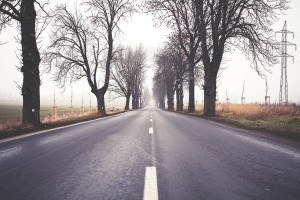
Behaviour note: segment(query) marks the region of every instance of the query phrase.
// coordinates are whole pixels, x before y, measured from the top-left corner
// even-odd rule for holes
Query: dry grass
[[[243,105],[239,104],[218,104],[216,109],[218,115],[232,118],[236,118],[238,119],[243,118],[251,120],[256,120],[270,118],[289,118],[300,117],[300,107],[298,106],[290,105],[286,106],[272,105],[269,106],[257,104],[247,104]]]
[[[264,130],[276,133],[285,134],[295,135],[300,138],[300,106],[292,105],[286,105],[288,106],[280,105],[273,105],[249,104],[218,104],[216,108],[217,117],[213,119],[215,119],[239,125],[243,127],[255,129]],[[197,105],[195,115],[203,115],[203,105]],[[187,111],[187,107],[183,110]]]
[[[272,118],[277,117],[275,118],[282,117],[284,118],[289,117],[293,117],[300,118],[300,106],[292,105],[273,105],[251,104],[217,104],[216,109],[216,111],[217,115],[227,117],[241,119],[239,118],[252,119],[259,119]],[[203,105],[197,105],[196,108],[196,114],[203,114]],[[186,107],[185,110],[187,110]]]
[[[43,124],[68,123],[73,121],[76,122],[82,120],[87,120],[91,118],[101,117],[97,115],[97,110],[95,107],[87,108],[84,110],[79,107],[75,107],[71,109],[66,106],[61,106],[56,109],[56,113],[54,113],[53,107],[49,106],[42,106],[40,114],[41,116],[41,121]],[[27,127],[21,127],[22,122],[21,118],[22,112],[22,106],[18,105],[0,105],[0,132],[7,132],[14,131],[20,128],[29,128]],[[119,106],[112,106],[107,108],[107,114],[109,115],[117,113],[124,111],[124,109]]]

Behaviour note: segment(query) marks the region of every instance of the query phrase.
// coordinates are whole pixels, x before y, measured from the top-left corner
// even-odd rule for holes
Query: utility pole
[[[73,112],[73,89],[71,89],[71,102],[69,112],[69,118],[72,116]]]
[[[56,120],[57,112],[56,100],[56,96],[55,89],[54,90],[54,97],[53,102],[54,100],[53,104],[52,115],[53,120],[55,121]]]
[[[229,104],[230,103],[230,99],[229,99],[227,91],[226,92],[226,103]]]
[[[287,69],[287,58],[289,57],[293,58],[293,62],[294,61],[294,57],[288,54],[287,46],[295,46],[295,50],[296,49],[296,45],[287,41],[288,34],[292,34],[294,39],[294,32],[287,30],[287,23],[285,20],[284,25],[282,30],[276,32],[277,34],[281,34],[282,35],[282,39],[281,42],[280,42],[275,45],[281,46],[281,54],[276,56],[277,57],[281,57],[281,74],[280,85],[279,100],[279,104],[283,104],[287,105],[288,103],[288,88]]]
[[[268,96],[268,89],[269,91],[267,76],[265,79],[266,87],[265,100],[265,105],[270,105],[270,96]]]
[[[241,104],[245,104],[244,90],[245,86],[245,80],[243,84],[242,95],[241,100]]]
[[[83,94],[82,96],[82,100],[81,111],[81,115],[84,115],[84,107],[83,102],[84,104]]]
[[[91,99],[91,94],[90,96],[90,107],[89,105],[90,109],[90,115],[92,112]]]

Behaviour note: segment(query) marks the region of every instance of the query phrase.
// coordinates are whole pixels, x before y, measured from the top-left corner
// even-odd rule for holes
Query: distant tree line
[[[236,48],[241,50],[252,63],[252,67],[262,76],[261,68],[266,68],[276,62],[276,60],[272,53],[278,50],[274,44],[271,26],[276,19],[279,13],[288,9],[288,0],[282,0],[188,0],[184,1],[180,0],[144,0],[148,11],[153,13],[159,23],[164,23],[173,30],[172,36],[162,50],[157,53],[156,60],[157,66],[154,79],[154,94],[158,100],[160,107],[164,108],[165,97],[167,96],[168,107],[169,111],[173,109],[173,101],[174,91],[176,91],[177,104],[177,110],[182,110],[182,91],[177,87],[182,85],[182,81],[187,82],[189,95],[188,112],[195,112],[195,84],[197,77],[195,70],[199,69],[202,73],[203,82],[202,88],[204,91],[204,115],[209,116],[215,116],[217,83],[217,79],[223,59],[224,53],[232,51]],[[179,70],[184,62],[183,71]],[[177,46],[176,51],[171,49]],[[177,53],[179,56],[173,56]]]
[[[113,81],[111,85],[111,90],[122,96],[126,97],[125,111],[129,109],[130,99],[132,95],[132,109],[136,109],[140,108],[144,101],[142,93],[143,93],[143,82],[145,78],[146,62],[146,52],[141,45],[133,49],[130,46],[122,51],[118,52],[114,66],[111,76]]]

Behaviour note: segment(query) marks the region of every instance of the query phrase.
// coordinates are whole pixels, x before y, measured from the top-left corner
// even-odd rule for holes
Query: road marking
[[[149,134],[153,134],[153,128],[151,126],[149,129]]]
[[[221,129],[224,131],[232,135],[248,141],[254,144],[259,145],[265,148],[272,149],[282,153],[286,154],[295,158],[296,159],[300,159],[300,155],[298,152],[276,145],[272,144],[268,142],[261,141],[257,139],[246,136],[240,135],[239,132],[249,133],[248,134],[264,137],[263,138],[273,139],[275,138],[265,136],[260,134],[256,133],[256,131],[252,131],[240,128],[233,127],[217,122],[205,119],[202,119],[196,116],[188,115],[184,115],[187,117],[210,123],[221,127],[228,128],[226,129]],[[175,114],[182,115],[182,114],[174,112]],[[235,132],[233,132],[229,130],[233,130]]]
[[[143,200],[158,200],[158,195],[157,178],[156,167],[146,167],[145,177],[144,192]]]
[[[150,122],[152,122],[152,119],[150,119]]]
[[[232,135],[248,141],[252,143],[263,147],[266,148],[278,151],[279,152],[286,154],[293,157],[297,159],[300,159],[300,155],[298,152],[281,147],[277,145],[271,144],[271,143],[258,140],[259,139],[252,138],[248,136],[241,135],[237,133],[234,133],[228,130],[229,129],[230,129],[236,132],[243,132],[248,133],[252,135],[255,135],[262,136],[262,135],[255,133],[255,132],[239,128],[233,127],[216,122],[213,121],[200,119],[200,120],[209,122],[216,125],[227,128],[227,130],[225,129],[222,130]],[[272,139],[274,138],[269,137],[265,137],[267,138]]]
[[[64,126],[40,131],[26,134],[19,136],[17,136],[5,139],[0,140],[0,144],[16,140],[29,137],[36,135],[37,135],[49,132],[63,129],[71,127],[88,123],[103,120],[109,118],[116,117],[124,114],[129,112],[125,112],[118,114],[109,116],[107,117],[103,117],[96,119],[91,120],[77,123]]]
[[[279,152],[292,156],[297,159],[300,159],[300,155],[297,151],[296,153],[295,151],[280,147],[276,145],[262,141],[260,141],[256,139],[241,135],[237,134],[235,134],[235,136],[248,141],[252,143],[263,147],[266,148],[278,151]],[[231,131],[230,134],[232,134]]]

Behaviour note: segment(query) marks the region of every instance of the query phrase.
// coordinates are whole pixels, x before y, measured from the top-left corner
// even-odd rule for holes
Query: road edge
[[[287,140],[299,143],[300,141],[300,136],[298,136],[288,133],[284,133],[276,132],[264,129],[257,129],[245,126],[232,122],[214,118],[209,118],[194,114],[167,110],[161,109],[162,111],[166,111],[171,112],[177,114],[179,114],[194,118],[201,120],[204,120],[217,125],[232,129],[233,130],[241,131],[260,136],[262,137],[275,139],[282,140]]]
[[[101,120],[110,118],[119,116],[129,112],[127,111],[125,111],[117,114],[111,114],[113,115],[98,118],[85,121],[78,122],[72,123],[68,125],[58,126],[60,127],[53,128],[37,131],[26,133],[25,133],[21,135],[9,137],[1,139],[0,140],[0,144],[16,140],[33,136],[49,132],[58,130],[67,128],[84,124],[92,122]]]

